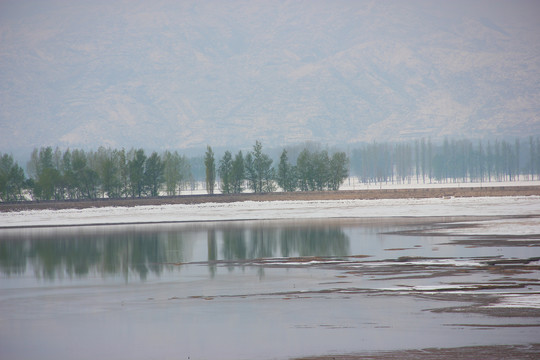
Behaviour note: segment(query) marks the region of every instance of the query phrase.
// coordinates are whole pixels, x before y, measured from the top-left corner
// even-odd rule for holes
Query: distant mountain
[[[9,1],[0,2],[0,151],[16,151],[44,145],[95,148],[99,146],[185,149],[209,144],[235,149],[252,145],[256,139],[273,146],[312,140],[332,145],[377,140],[400,140],[423,137],[518,137],[540,134],[540,8],[538,1],[472,1],[206,1]]]

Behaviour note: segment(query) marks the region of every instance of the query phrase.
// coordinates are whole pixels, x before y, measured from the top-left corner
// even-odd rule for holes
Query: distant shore
[[[540,196],[540,186],[536,185],[528,186],[496,186],[474,187],[454,187],[399,189],[342,190],[338,191],[308,192],[243,193],[239,194],[193,195],[164,196],[160,197],[109,199],[108,198],[89,200],[29,201],[10,203],[0,203],[0,212],[48,209],[81,209],[95,207],[127,207],[151,205],[181,204],[226,203],[250,201],[309,201],[332,200],[356,200],[397,199],[410,198],[414,199],[427,198],[474,197],[525,196]]]

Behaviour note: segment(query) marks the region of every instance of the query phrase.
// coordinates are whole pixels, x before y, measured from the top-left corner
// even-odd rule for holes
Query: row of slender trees
[[[212,148],[208,147],[205,155],[206,181],[206,187],[209,193],[213,193],[216,182],[216,172],[220,178],[220,188],[223,193],[241,193],[246,185],[251,191],[258,193],[275,191],[279,188],[283,191],[289,192],[294,191],[313,191],[338,190],[340,186],[348,176],[349,160],[344,152],[336,152],[330,156],[327,150],[311,151],[305,148],[299,155],[294,165],[289,159],[287,150],[283,148],[277,168],[272,166],[273,162],[269,155],[263,152],[261,142],[256,141],[252,151],[248,152],[245,157],[240,150],[234,157],[230,151],[226,151],[217,166]]]
[[[160,155],[154,152],[148,157],[143,149],[134,149],[127,151],[100,147],[96,152],[76,149],[61,151],[58,147],[55,151],[50,147],[44,147],[33,151],[27,165],[28,179],[24,179],[24,174],[18,165],[12,162],[13,158],[9,155],[3,155],[2,159],[6,158],[6,164],[12,163],[10,172],[3,171],[4,165],[0,173],[0,178],[8,178],[0,183],[1,197],[2,201],[13,201],[24,199],[23,190],[32,198],[40,200],[91,199],[102,197],[116,198],[125,197],[158,196],[163,189],[169,195],[176,195],[185,184],[191,180],[190,165],[187,159],[176,152],[166,151]],[[9,176],[13,172],[20,176]],[[4,182],[10,186],[3,186]]]
[[[433,144],[430,140],[422,139],[413,142],[393,143],[375,143],[366,144],[352,151],[351,160],[351,170],[364,183],[398,183],[467,182],[516,181],[522,178],[531,180],[535,178],[540,180],[540,138],[530,137],[526,143],[517,139],[513,142],[502,140],[473,142],[467,139],[457,140],[446,140],[439,144]]]
[[[433,143],[428,139],[397,143],[370,143],[359,146],[351,151],[350,158],[343,152],[332,152],[311,146],[283,149],[275,167],[273,158],[263,152],[262,144],[257,140],[251,151],[244,153],[240,151],[234,155],[228,150],[217,161],[210,145],[203,157],[187,158],[177,152],[166,151],[160,154],[153,152],[148,156],[143,149],[119,150],[100,147],[97,151],[87,151],[76,149],[63,151],[49,147],[34,149],[27,164],[26,171],[8,154],[0,154],[0,201],[16,201],[29,198],[41,200],[58,199],[89,199],[101,197],[116,198],[166,195],[176,195],[187,189],[196,189],[199,181],[206,181],[206,191],[211,194],[217,189],[224,193],[239,193],[247,190],[255,192],[290,191],[310,191],[337,190],[350,173],[364,183],[404,183],[513,181],[523,179],[540,179],[540,137],[531,137],[525,141],[494,141],[446,140],[440,143]]]
[[[28,179],[23,170],[8,154],[0,154],[0,200],[5,201],[14,201],[23,200],[29,197],[38,200],[55,200],[136,197],[167,195],[176,195],[186,188],[196,189],[198,179],[194,178],[191,169],[198,166],[197,162],[204,162],[207,192],[212,195],[217,187],[223,193],[239,193],[248,189],[254,192],[273,192],[280,188],[284,191],[338,189],[348,175],[348,160],[345,153],[337,153],[329,157],[328,151],[310,152],[306,149],[298,159],[298,165],[291,165],[284,149],[278,168],[272,167],[273,160],[262,151],[262,145],[258,140],[252,150],[244,156],[240,150],[235,157],[227,150],[217,166],[212,149],[208,147],[204,158],[187,158],[175,152],[166,151],[161,154],[153,152],[148,156],[143,149],[120,150],[101,147],[96,151],[86,151],[78,149],[63,151],[49,147],[34,149],[27,164]]]

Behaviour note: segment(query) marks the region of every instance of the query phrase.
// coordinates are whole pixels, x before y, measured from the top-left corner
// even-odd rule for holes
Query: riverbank
[[[329,199],[309,200],[305,197],[288,200],[277,194],[265,198],[275,201],[252,201],[256,198],[261,199],[261,195],[245,197],[246,201],[212,202],[185,204],[162,204],[134,206],[114,206],[109,201],[100,204],[111,204],[107,207],[89,207],[82,209],[43,209],[0,212],[0,229],[27,227],[38,227],[151,224],[161,224],[264,220],[341,219],[405,218],[436,217],[464,217],[537,216],[540,212],[540,196],[446,197],[422,198],[355,199],[327,200]],[[533,223],[526,227],[528,233],[540,233],[538,226]],[[213,200],[225,198],[221,196],[208,197]]]
[[[107,199],[52,201],[29,201],[13,203],[0,203],[0,212],[11,212],[16,211],[52,209],[50,210],[95,208],[104,207],[119,207],[152,206],[180,204],[229,203],[252,201],[296,201],[347,200],[411,199],[442,198],[484,197],[531,196],[540,196],[540,186],[536,185],[524,186],[505,186],[418,188],[406,189],[384,189],[350,190],[315,192],[288,192],[227,194],[203,195],[186,195],[140,198]]]

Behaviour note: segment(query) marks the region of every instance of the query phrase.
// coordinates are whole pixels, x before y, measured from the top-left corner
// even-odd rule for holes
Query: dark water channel
[[[219,222],[213,223],[14,229],[0,230],[0,359],[114,358],[119,359],[219,359],[288,358],[312,355],[359,353],[363,351],[528,343],[538,340],[538,317],[497,317],[481,311],[457,312],[436,310],[473,305],[488,305],[476,287],[463,298],[457,295],[462,287],[501,283],[501,273],[486,270],[485,261],[503,257],[526,258],[531,250],[525,247],[466,246],[452,243],[455,237],[402,234],[396,232],[414,229],[426,230],[439,225],[427,220],[411,222],[372,219],[368,222],[355,220]],[[441,288],[445,293],[414,290]],[[496,294],[505,288],[481,289]],[[446,291],[454,285],[454,293]]]

